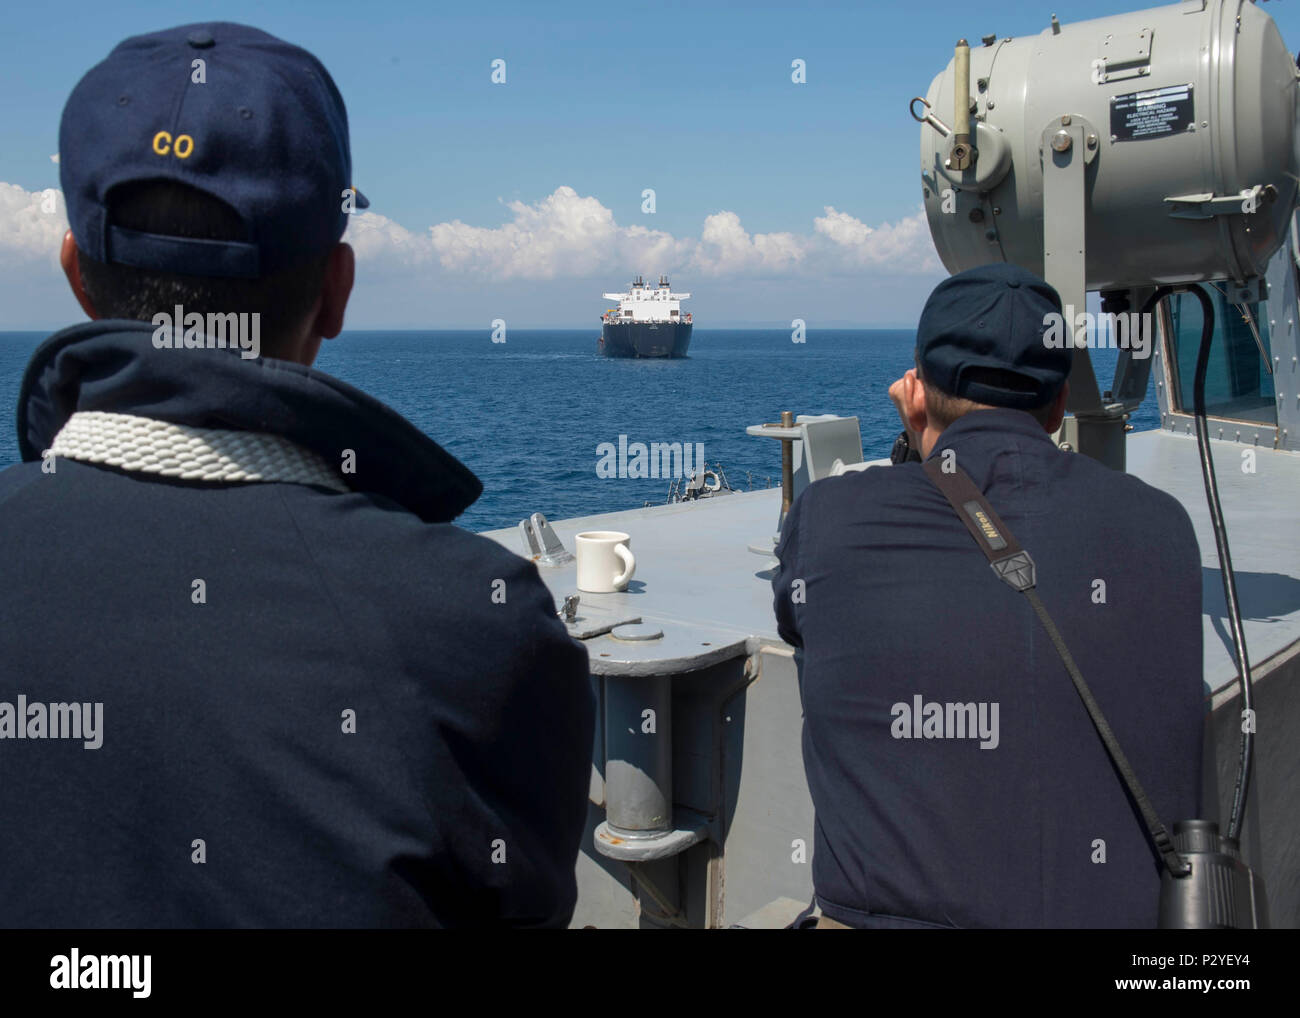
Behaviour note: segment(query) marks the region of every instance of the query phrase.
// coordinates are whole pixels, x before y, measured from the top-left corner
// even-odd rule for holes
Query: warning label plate
[[[1115,96],[1111,105],[1111,133],[1116,141],[1139,140],[1166,136],[1186,130],[1195,118],[1194,112],[1193,89],[1190,83]]]

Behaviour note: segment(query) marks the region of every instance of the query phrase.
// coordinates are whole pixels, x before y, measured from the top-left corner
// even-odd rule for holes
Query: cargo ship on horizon
[[[692,315],[680,311],[680,302],[691,297],[690,293],[672,293],[667,276],[661,275],[657,285],[649,287],[638,274],[627,293],[603,293],[605,299],[619,301],[618,307],[606,311],[602,316],[602,333],[598,342],[599,351],[606,356],[629,358],[678,358],[686,356],[693,328]]]

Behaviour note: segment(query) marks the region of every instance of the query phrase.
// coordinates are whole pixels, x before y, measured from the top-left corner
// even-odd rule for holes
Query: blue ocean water
[[[780,444],[744,434],[747,425],[779,420],[781,412],[859,416],[866,458],[886,457],[900,426],[886,394],[889,384],[911,365],[915,334],[909,330],[809,330],[805,343],[792,343],[789,330],[695,330],[689,358],[678,360],[617,360],[598,356],[595,329],[508,332],[505,343],[492,343],[488,331],[347,332],[324,344],[316,366],[389,404],[473,470],[484,483],[484,494],[457,522],[474,531],[513,525],[536,510],[556,519],[663,503],[670,480],[597,476],[598,446],[603,443],[699,443],[708,464],[721,463],[732,486],[742,490],[780,483]],[[44,333],[0,333],[0,469],[19,459],[13,423],[22,371]],[[1097,349],[1092,354],[1103,389],[1109,387],[1117,352]],[[1131,423],[1140,430],[1159,426],[1153,389]]]

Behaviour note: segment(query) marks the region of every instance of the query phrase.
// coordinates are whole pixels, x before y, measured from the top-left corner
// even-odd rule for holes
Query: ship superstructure
[[[657,285],[647,285],[639,274],[626,293],[603,293],[605,299],[618,301],[618,307],[606,311],[602,316],[602,333],[598,347],[605,356],[635,358],[673,358],[686,356],[693,328],[691,313],[682,313],[680,301],[691,298],[691,293],[673,293],[666,275],[660,275]]]

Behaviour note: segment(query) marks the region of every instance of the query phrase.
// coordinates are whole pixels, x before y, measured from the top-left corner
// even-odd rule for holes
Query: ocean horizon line
[[[492,332],[492,325],[409,326],[391,327],[350,326],[341,331],[340,337],[352,333],[386,333],[390,334]],[[893,332],[915,330],[916,324],[892,326],[833,323],[825,325],[807,324],[805,330],[820,332]],[[754,323],[734,325],[703,325],[696,323],[696,332],[790,331],[790,326],[784,323],[774,324]],[[508,326],[510,332],[527,333],[568,333],[589,330],[599,334],[601,325],[589,325]],[[0,327],[0,335],[31,334],[52,334],[79,322],[50,327],[36,327],[20,328]]]

